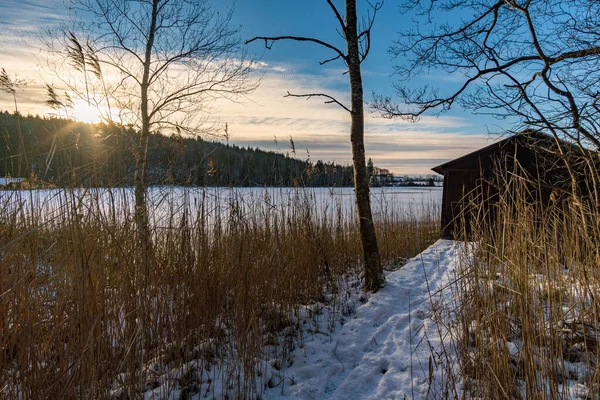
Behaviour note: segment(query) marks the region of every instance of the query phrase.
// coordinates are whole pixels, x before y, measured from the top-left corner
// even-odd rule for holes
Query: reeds
[[[263,370],[285,364],[287,355],[303,339],[298,334],[300,308],[332,300],[342,309],[344,300],[337,297],[337,286],[347,274],[361,275],[360,241],[353,211],[335,193],[317,189],[270,189],[265,191],[165,187],[150,189],[149,198],[153,243],[149,264],[141,251],[134,224],[132,195],[130,189],[68,189],[0,192],[0,397],[9,399],[80,398],[138,398],[159,384],[186,397],[204,388],[203,396],[215,393],[244,398],[258,397],[268,382]],[[436,205],[422,204],[417,209],[381,207],[376,220],[383,261],[392,262],[415,255],[435,240],[439,232]]]
[[[471,204],[470,212],[480,216],[471,220],[469,243],[465,244],[467,252],[457,273],[460,279],[456,285],[456,309],[452,311],[456,319],[448,328],[458,350],[455,385],[462,388],[464,397],[487,398],[526,398],[531,399],[578,398],[597,399],[600,395],[600,368],[598,364],[600,332],[600,215],[592,197],[578,203],[568,196],[542,203],[539,197],[539,182],[527,182],[521,177],[507,173],[499,173],[495,182],[498,192],[497,202],[485,204],[480,197]]]

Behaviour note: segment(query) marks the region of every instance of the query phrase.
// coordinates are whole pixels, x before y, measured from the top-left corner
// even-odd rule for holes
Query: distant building
[[[499,199],[499,187],[494,178],[498,168],[530,185],[529,194],[532,200],[541,201],[544,206],[554,200],[556,193],[569,193],[571,189],[571,181],[563,160],[561,159],[557,142],[553,137],[537,131],[528,131],[510,137],[431,169],[444,176],[441,221],[441,237],[451,238],[458,232],[464,232],[468,235],[473,218],[477,218],[479,222],[493,223],[495,214],[495,205]],[[566,142],[560,141],[561,146],[568,156],[583,155],[579,147]],[[473,204],[483,204],[476,216],[471,212]],[[585,180],[581,178],[580,185],[584,194],[587,189]],[[583,168],[577,172],[583,177],[585,172]]]
[[[0,189],[20,189],[24,182],[25,182],[25,178],[21,178],[3,177],[5,178],[0,178]]]

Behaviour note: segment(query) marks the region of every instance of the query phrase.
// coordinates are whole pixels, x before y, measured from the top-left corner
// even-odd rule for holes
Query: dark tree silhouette
[[[377,95],[372,105],[383,117],[399,117],[414,120],[431,110],[446,111],[456,104],[480,113],[490,113],[499,118],[516,117],[518,121],[513,131],[518,132],[528,129],[541,129],[553,135],[559,152],[571,176],[573,196],[577,196],[576,177],[568,155],[569,147],[563,140],[574,143],[582,149],[591,147],[600,151],[600,2],[593,0],[575,0],[566,2],[561,0],[443,0],[439,1],[409,0],[404,10],[419,19],[412,29],[402,32],[389,51],[401,62],[396,67],[396,74],[402,78],[394,85],[400,101],[396,102],[389,96]],[[457,78],[457,84],[446,84],[447,90],[429,86],[414,88],[410,79],[430,71],[448,73]],[[588,159],[578,161],[595,174],[597,153],[584,152]]]
[[[101,187],[132,186],[136,161],[129,147],[131,143],[120,133],[124,128],[114,124],[101,123],[94,125],[57,117],[43,118],[0,111],[0,142],[0,177],[27,177],[32,174],[49,184],[64,187]],[[216,186],[317,186],[344,187],[353,186],[353,168],[349,165],[341,165],[330,162],[302,160],[274,152],[267,151],[193,137],[185,138],[175,135],[168,136],[151,132],[148,141],[148,170],[145,175],[147,185]],[[210,164],[215,171],[209,175]],[[132,130],[128,135],[136,135]]]

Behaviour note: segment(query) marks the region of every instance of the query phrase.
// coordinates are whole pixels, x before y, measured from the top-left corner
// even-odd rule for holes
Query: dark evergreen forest
[[[137,136],[135,131],[115,124],[87,124],[67,119],[17,115],[0,111],[0,177],[10,176],[27,178],[34,176],[42,181],[59,186],[69,185],[92,186],[119,186],[132,184],[135,164],[134,152]],[[351,186],[353,182],[353,167],[319,161],[302,160],[274,152],[250,147],[246,148],[222,142],[155,133],[151,135],[149,142],[147,181],[149,185],[173,184],[178,185],[205,186]]]

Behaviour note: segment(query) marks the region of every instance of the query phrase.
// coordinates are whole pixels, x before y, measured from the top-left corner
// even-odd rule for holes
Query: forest
[[[29,177],[33,174],[39,181],[58,186],[123,186],[132,184],[135,167],[135,131],[112,124],[102,123],[94,125],[63,118],[44,118],[37,116],[24,116],[3,111],[0,115],[0,132],[3,144],[0,148],[0,176]],[[353,186],[353,167],[348,165],[290,157],[289,152],[295,153],[291,139],[289,151],[285,154],[248,147],[240,147],[234,144],[216,140],[206,140],[199,137],[185,137],[173,134],[169,136],[156,132],[150,135],[148,145],[148,169],[146,173],[147,185],[220,186]],[[379,169],[370,164],[371,174]]]

